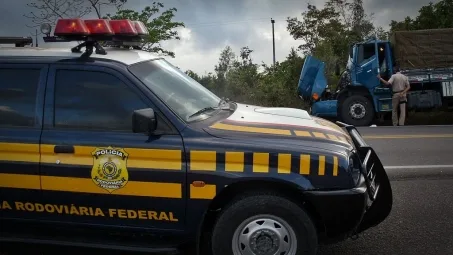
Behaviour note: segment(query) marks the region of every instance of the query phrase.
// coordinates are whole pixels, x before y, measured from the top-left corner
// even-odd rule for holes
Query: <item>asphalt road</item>
[[[404,127],[391,127],[359,128],[360,132],[368,143],[374,148],[380,157],[390,177],[394,195],[394,206],[391,214],[387,220],[380,225],[367,231],[356,240],[350,240],[337,244],[320,247],[319,255],[338,254],[346,255],[367,254],[422,254],[426,255],[453,254],[453,126],[408,126]],[[36,246],[31,247],[21,246],[20,250],[15,249],[6,254],[11,255],[47,255],[52,253],[64,251],[65,255],[86,254],[115,254],[130,255],[132,254],[109,252],[91,251],[75,249],[53,249],[49,252],[41,251],[49,249]]]
[[[366,232],[356,240],[350,240],[334,245],[320,247],[319,255],[336,254],[348,255],[357,254],[453,254],[453,191],[453,126],[408,126],[406,127],[390,127],[360,128],[359,131],[365,139],[377,152],[387,170],[391,181],[394,197],[394,206],[389,218],[380,225]]]

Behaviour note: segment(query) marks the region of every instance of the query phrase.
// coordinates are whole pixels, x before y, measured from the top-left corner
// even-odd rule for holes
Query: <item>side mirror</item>
[[[136,133],[145,133],[148,135],[152,135],[150,134],[154,133],[157,128],[157,119],[156,121],[154,110],[150,108],[146,108],[146,109],[135,110],[133,113],[132,120],[132,124],[133,132]]]
[[[340,67],[338,63],[336,63],[335,66],[335,75],[338,76],[340,75]]]

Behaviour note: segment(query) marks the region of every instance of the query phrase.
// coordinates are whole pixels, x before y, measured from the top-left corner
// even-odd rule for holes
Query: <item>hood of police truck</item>
[[[312,100],[314,95],[321,96],[327,86],[327,81],[324,73],[325,69],[325,63],[316,58],[312,56],[306,56],[304,64],[301,73],[298,86],[298,91],[299,95],[306,100]]]
[[[347,132],[337,125],[327,120],[309,115],[307,111],[293,108],[263,107],[258,106],[241,104],[237,103],[236,109],[232,115],[225,119],[212,124],[205,130],[209,133],[218,137],[224,137],[244,139],[257,139],[261,140],[267,138],[280,141],[288,143],[297,142],[302,140],[311,141],[317,141],[327,143],[333,143],[350,148],[354,145],[351,138]]]

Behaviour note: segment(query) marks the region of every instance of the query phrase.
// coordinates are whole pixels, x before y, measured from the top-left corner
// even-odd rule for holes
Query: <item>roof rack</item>
[[[149,35],[149,31],[143,23],[139,21],[132,21],[127,19],[119,20],[93,19],[95,20],[83,20],[79,18],[73,19],[59,19],[55,27],[54,36],[50,36],[51,25],[42,26],[42,33],[47,35],[43,38],[45,42],[77,42],[81,43],[70,50],[74,53],[82,53],[81,57],[89,57],[93,54],[93,50],[97,54],[106,55],[107,53],[102,46],[111,46],[118,47],[125,46],[139,48],[143,41],[143,38]],[[85,52],[80,51],[85,47]]]
[[[0,44],[15,44],[15,47],[24,47],[27,45],[28,45],[32,46],[33,42],[33,39],[30,37],[0,37]]]

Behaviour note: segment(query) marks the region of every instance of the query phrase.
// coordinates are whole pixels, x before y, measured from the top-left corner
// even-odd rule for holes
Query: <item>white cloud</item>
[[[190,28],[180,28],[178,32],[182,40],[175,40],[162,43],[163,47],[174,52],[175,52],[176,58],[167,57],[166,59],[173,64],[178,67],[185,71],[189,69],[194,71],[200,74],[205,74],[205,71],[213,71],[214,66],[217,62],[218,56],[221,51],[223,47],[214,48],[208,51],[205,51],[197,47],[197,39],[196,34],[193,34]]]
[[[261,63],[272,64],[273,59],[272,50],[272,31],[270,18],[268,23],[260,22],[246,22],[239,24],[235,23],[225,25],[230,27],[224,30],[228,30],[233,31],[242,30],[243,37],[228,39],[229,35],[224,35],[224,40],[213,48],[207,49],[202,47],[200,41],[206,37],[212,36],[211,34],[193,33],[190,26],[178,30],[181,40],[175,40],[161,43],[167,49],[175,52],[176,58],[167,58],[170,62],[184,70],[190,69],[200,74],[214,71],[214,67],[218,62],[219,56],[222,50],[228,45],[233,49],[237,56],[241,47],[246,46],[253,50],[252,57],[255,63]],[[275,27],[276,61],[283,61],[288,54],[291,48],[300,45],[300,41],[294,40],[286,29],[286,20],[277,18]]]

